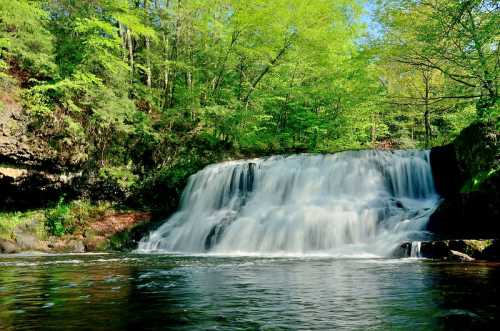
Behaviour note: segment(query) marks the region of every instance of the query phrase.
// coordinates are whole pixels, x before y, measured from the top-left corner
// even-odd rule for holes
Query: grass
[[[42,225],[44,220],[44,210],[30,210],[32,211],[14,212],[0,212],[0,238],[9,239],[13,239],[15,235],[14,234],[15,229],[24,225],[28,225],[33,222],[35,222],[39,225]],[[42,238],[45,236],[44,226],[37,226],[35,231],[37,235]]]

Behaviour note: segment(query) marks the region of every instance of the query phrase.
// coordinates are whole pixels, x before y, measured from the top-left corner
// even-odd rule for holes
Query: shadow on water
[[[433,292],[439,308],[435,315],[439,328],[447,330],[498,330],[500,323],[500,316],[498,315],[500,299],[500,265],[496,263],[476,262],[478,263],[439,263],[432,266],[427,274],[428,286]]]
[[[216,329],[220,330],[359,329],[382,330],[446,330],[497,329],[499,321],[497,314],[500,301],[500,266],[496,264],[473,263],[469,264],[445,263],[418,260],[277,258],[243,258],[121,255],[97,256],[0,257],[0,330],[197,330]]]

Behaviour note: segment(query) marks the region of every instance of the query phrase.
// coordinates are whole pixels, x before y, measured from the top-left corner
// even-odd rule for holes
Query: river
[[[0,256],[0,330],[314,330],[445,330],[496,329],[500,323],[500,264],[484,263],[449,263],[418,259],[365,259],[313,257],[232,257],[201,255],[197,256],[175,255],[106,254],[102,255],[24,255]]]

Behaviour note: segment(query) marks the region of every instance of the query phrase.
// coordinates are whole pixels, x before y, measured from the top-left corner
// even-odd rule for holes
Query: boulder
[[[16,233],[15,234],[15,241],[20,250],[25,251],[46,251],[47,247],[34,235],[29,233],[18,232]]]
[[[64,253],[84,253],[86,250],[83,241],[80,239],[75,239],[71,238],[65,239],[64,238],[60,239],[54,239],[48,244],[48,248],[53,252]]]
[[[492,122],[477,122],[464,129],[452,144],[431,149],[430,159],[436,190],[445,199],[431,216],[426,229],[444,239],[467,238],[500,238],[500,171],[494,169],[500,169],[500,133],[497,127],[497,123]]]
[[[430,152],[430,162],[434,180],[436,190],[442,197],[449,197],[459,192],[465,181],[465,174],[460,170],[456,156],[455,146],[452,143],[447,145],[432,148]]]
[[[4,254],[8,254],[17,253],[21,250],[19,248],[14,241],[10,240],[2,239],[0,237],[0,253]]]

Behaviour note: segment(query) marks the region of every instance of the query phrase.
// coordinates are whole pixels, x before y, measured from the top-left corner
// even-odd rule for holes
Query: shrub
[[[55,207],[46,211],[45,216],[45,226],[49,234],[56,236],[61,236],[67,233],[70,233],[72,229],[71,222],[70,213],[70,209],[69,205],[64,202],[64,197],[61,197]]]

